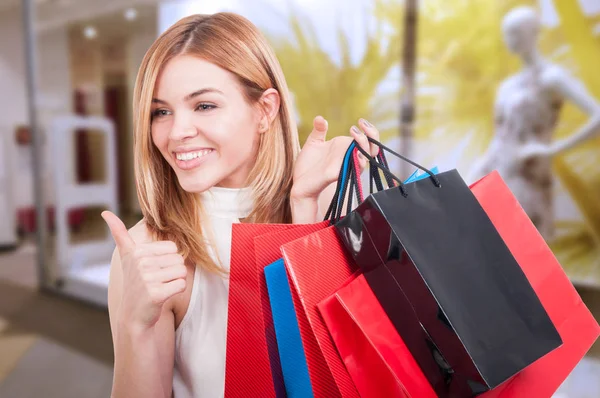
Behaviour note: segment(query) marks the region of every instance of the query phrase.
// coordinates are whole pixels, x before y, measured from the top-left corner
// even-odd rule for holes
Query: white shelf
[[[107,306],[107,292],[109,279],[110,263],[103,263],[101,264],[87,265],[81,268],[71,270],[65,279],[64,284],[61,290],[66,294],[91,303],[105,307]]]

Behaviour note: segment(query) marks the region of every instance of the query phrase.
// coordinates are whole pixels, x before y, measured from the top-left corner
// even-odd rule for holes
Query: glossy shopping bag
[[[455,169],[412,183],[375,193],[335,226],[345,246],[363,272],[370,287],[437,394],[442,397],[467,396],[482,393],[498,386],[562,344],[559,334],[522,270],[482,207]],[[389,278],[396,282],[395,290],[389,291]]]
[[[433,398],[437,396],[415,360],[383,310],[362,274],[350,277],[347,285],[343,286],[332,295],[319,303],[318,307],[339,353],[362,398],[394,397]],[[429,177],[428,174],[415,171],[404,183],[409,183]],[[395,281],[390,278],[386,282],[390,284],[388,291],[395,291]],[[435,175],[439,172],[435,166],[431,170]]]

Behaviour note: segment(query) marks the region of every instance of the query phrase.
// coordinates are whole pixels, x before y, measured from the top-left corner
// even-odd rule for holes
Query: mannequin
[[[549,241],[554,236],[553,202],[553,191],[551,158],[600,133],[600,105],[587,91],[582,83],[568,74],[566,70],[543,59],[537,51],[537,41],[540,25],[537,13],[530,7],[517,7],[506,15],[502,24],[504,40],[508,49],[522,60],[524,66],[518,73],[503,80],[497,92],[494,111],[495,125],[495,135],[485,154],[473,167],[470,182],[478,179],[494,170],[498,171],[544,238]],[[588,122],[567,138],[557,141],[552,140],[562,106],[565,101],[570,101],[589,116]]]

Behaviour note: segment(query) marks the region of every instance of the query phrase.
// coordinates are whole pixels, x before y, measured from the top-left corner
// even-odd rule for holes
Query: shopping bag
[[[381,397],[400,398],[436,398],[437,396],[409,350],[397,332],[377,300],[363,275],[359,275],[350,279],[349,283],[341,288],[333,295],[322,301],[318,306],[338,351],[362,398],[377,398]],[[388,283],[395,284],[393,280],[389,278]]]
[[[261,241],[265,244],[260,251],[255,251],[255,237],[268,233],[296,229],[304,229],[297,237],[324,227],[326,223],[319,223],[314,225],[305,226],[282,224],[234,224],[232,228],[232,238],[227,336],[225,380],[225,396],[229,398],[246,397],[249,391],[259,397],[284,397],[286,393],[277,345],[272,343],[275,341],[268,297],[263,272],[265,266],[280,256],[277,252],[278,244],[273,240]],[[338,201],[338,195],[343,199],[344,191],[335,193],[332,203]],[[352,153],[356,144],[352,143],[346,154]],[[340,171],[340,176],[346,172],[343,167]],[[257,264],[257,253],[261,258]]]
[[[358,392],[336,349],[317,307],[318,303],[338,290],[357,269],[352,259],[348,256],[339,239],[333,226],[332,226],[285,244],[281,247],[301,337],[314,396],[319,398],[350,397],[359,397]]]
[[[583,302],[559,263],[542,237],[498,173],[493,172],[471,186],[472,191],[518,262],[558,331],[563,342],[562,346],[546,355],[497,388],[482,395],[482,398],[518,398],[522,397],[541,398],[551,397],[591,347],[600,334],[600,326]]]
[[[351,277],[347,285],[342,287],[334,294],[319,303],[318,307],[340,355],[362,398],[395,397],[415,397],[424,398],[437,396],[408,349],[392,325],[363,276]],[[415,171],[404,183],[409,183],[429,177],[428,174]],[[393,291],[397,288],[394,279],[383,281],[389,284],[388,291]],[[434,174],[438,174],[438,167],[430,169]]]
[[[254,238],[259,235],[277,231],[283,231],[297,226],[289,224],[233,224],[230,269],[230,284],[229,291],[225,378],[225,398],[246,398],[250,390],[258,396],[267,398],[280,397],[285,397],[285,388],[281,369],[271,365],[265,332],[263,312],[263,306],[257,274],[254,247]]]
[[[329,222],[322,222],[315,224],[296,226],[285,231],[257,236],[254,243],[257,278],[261,296],[265,333],[271,366],[279,366],[281,370],[286,392],[288,397],[301,396],[306,398],[311,396],[310,382],[306,383],[308,378],[301,342],[295,333],[298,329],[294,313],[289,311],[288,303],[293,306],[283,262],[276,260],[281,258],[280,245],[329,226]],[[267,278],[267,268],[270,268],[270,278]],[[276,325],[275,321],[277,315],[279,321]],[[279,324],[279,334],[276,328]],[[270,282],[270,286],[266,285]]]
[[[331,226],[292,242],[296,231],[286,231],[277,234],[280,239],[286,239],[292,243],[282,245],[281,250],[285,260],[286,273],[296,316],[297,325],[301,340],[313,394],[317,397],[358,397],[358,393],[348,373],[339,357],[316,308],[317,303],[340,286],[351,272],[351,266]],[[358,168],[356,141],[347,150],[338,180],[336,191],[326,218],[331,214],[330,222],[340,217],[345,201],[345,192],[351,193],[346,205],[347,215],[352,207],[352,198],[356,192],[362,201],[362,190],[358,176],[361,172]],[[301,357],[298,341],[290,345],[288,340],[284,340],[289,345],[278,344],[284,355],[286,349],[296,349],[292,357],[295,361]],[[300,376],[299,381],[305,383],[306,379],[302,373],[304,364],[295,362],[296,367],[292,366],[288,375],[293,376],[295,372]],[[320,270],[325,279],[314,284],[308,279],[315,274],[314,266],[328,265]],[[288,315],[282,322],[288,322],[287,326],[296,327],[293,318]],[[380,153],[376,159],[383,164],[387,164],[384,154]],[[306,385],[296,383],[293,387],[307,390]],[[286,330],[280,329],[276,339],[280,340],[279,334],[285,334]],[[281,362],[284,367],[289,362],[282,358]],[[303,250],[309,250],[303,258]],[[273,313],[275,320],[280,315]],[[297,251],[294,242],[300,246]],[[292,274],[289,267],[294,267]]]
[[[440,396],[469,396],[482,393],[497,386],[562,344],[559,334],[517,262],[477,200],[455,169],[430,178],[372,194],[353,212],[335,226],[345,246],[361,269],[381,305],[436,392]],[[388,278],[394,279],[398,285],[394,291],[386,291]]]
[[[269,296],[275,333],[286,392],[289,398],[300,397],[314,397],[313,393],[299,328],[283,259],[279,259],[264,269]]]

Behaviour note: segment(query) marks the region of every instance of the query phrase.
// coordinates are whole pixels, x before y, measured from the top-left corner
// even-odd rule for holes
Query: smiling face
[[[166,64],[159,75],[153,96],[151,113],[152,117],[151,129],[152,141],[175,172],[182,188],[189,192],[202,192],[214,186],[233,188],[239,188],[244,186],[255,161],[259,144],[261,114],[256,106],[249,104],[242,87],[235,75],[211,63],[190,55],[177,55]]]

